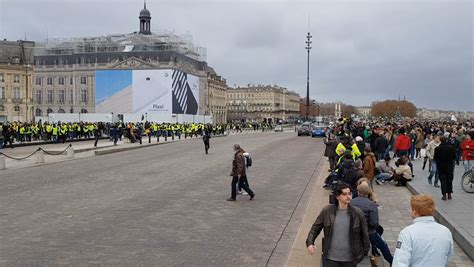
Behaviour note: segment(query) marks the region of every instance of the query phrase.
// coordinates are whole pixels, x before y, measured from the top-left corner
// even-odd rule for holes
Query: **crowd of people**
[[[325,155],[328,159],[330,168],[324,187],[333,191],[331,203],[320,212],[307,237],[306,244],[309,253],[313,254],[316,249],[314,241],[320,232],[324,230],[324,237],[322,247],[323,256],[322,260],[323,266],[355,266],[362,261],[372,247],[371,263],[375,264],[375,258],[382,254],[385,260],[393,266],[445,266],[453,254],[453,242],[451,232],[445,227],[435,222],[433,216],[435,208],[434,197],[427,195],[414,196],[411,200],[412,216],[415,222],[400,233],[393,256],[387,244],[382,238],[383,229],[379,221],[376,189],[374,183],[381,185],[392,181],[396,186],[404,186],[414,178],[413,161],[423,160],[423,169],[428,168],[429,173],[425,179],[428,184],[441,188],[441,201],[453,199],[453,189],[452,185],[455,166],[463,163],[466,172],[474,167],[474,126],[469,121],[461,123],[456,122],[424,121],[409,120],[405,121],[386,121],[354,122],[350,120],[341,120],[333,127],[326,127]]]
[[[265,122],[261,123],[233,123],[221,124],[187,123],[173,123],[143,122],[128,123],[120,122],[111,123],[95,122],[63,122],[53,123],[41,122],[34,123],[12,122],[4,123],[0,122],[0,148],[4,148],[8,146],[12,148],[14,143],[22,143],[36,141],[45,141],[64,142],[68,140],[86,139],[95,138],[97,146],[97,141],[100,137],[107,136],[116,143],[124,137],[129,138],[133,143],[138,141],[141,145],[143,136],[147,137],[149,142],[155,137],[158,142],[161,136],[165,141],[169,138],[173,139],[184,137],[202,136],[206,131],[213,135],[223,134],[226,132],[241,132],[244,130],[263,131],[272,129],[272,125]]]

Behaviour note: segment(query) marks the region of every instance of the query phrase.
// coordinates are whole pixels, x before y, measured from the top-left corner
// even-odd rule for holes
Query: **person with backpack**
[[[249,200],[253,200],[256,194],[248,187],[248,183],[246,173],[246,166],[245,157],[243,154],[246,152],[237,144],[233,145],[234,153],[234,158],[232,164],[232,170],[230,176],[233,177],[231,185],[231,197],[226,200],[229,201],[235,201],[237,193],[237,183],[239,183],[242,188],[251,196]]]
[[[339,183],[344,183],[348,184],[351,188],[351,191],[353,195],[353,198],[357,197],[357,177],[355,165],[351,151],[347,150],[344,154],[340,164],[339,165],[337,171],[337,176]]]
[[[249,167],[253,166],[252,165],[252,158],[251,158],[249,153],[248,152],[244,152],[243,154],[245,158],[246,168],[246,174],[247,178],[243,183],[243,184],[247,184],[245,185],[250,188],[248,182]],[[242,190],[242,186],[239,182],[238,186],[238,190],[237,194],[248,195],[248,193],[244,191],[243,193]]]

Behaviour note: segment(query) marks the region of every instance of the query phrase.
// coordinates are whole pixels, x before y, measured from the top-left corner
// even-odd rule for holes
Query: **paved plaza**
[[[327,173],[326,158],[322,157],[324,145],[319,138],[297,137],[293,132],[275,133],[258,132],[211,138],[211,154],[205,155],[202,141],[198,138],[171,142],[167,144],[150,146],[144,143],[140,149],[94,156],[97,152],[140,147],[136,144],[121,143],[115,148],[106,140],[100,140],[98,150],[89,150],[93,142],[81,142],[73,145],[78,152],[73,160],[67,160],[65,155],[45,158],[47,164],[36,165],[33,160],[22,162],[7,161],[7,169],[0,171],[0,223],[0,266],[25,265],[43,266],[48,265],[155,266],[319,266],[320,255],[310,256],[303,244],[310,227],[320,210],[328,201],[328,192],[320,188]],[[409,208],[409,189],[385,185],[374,185],[379,198],[381,223],[385,229],[384,236],[393,252],[399,231],[411,223]],[[249,172],[249,183],[257,196],[250,202],[247,195],[239,196],[236,202],[226,201],[230,194],[232,147],[237,142],[252,155],[253,164]],[[454,259],[449,266],[472,266],[472,262],[456,243]],[[22,147],[2,151],[17,156],[25,155],[37,147]],[[50,151],[61,151],[66,145],[42,145]],[[370,266],[367,259],[359,266]],[[390,266],[386,263],[379,259],[380,266]]]
[[[298,226],[297,222],[288,242],[282,236],[283,232],[291,230],[290,220],[321,157],[323,146],[319,139],[297,138],[294,133],[258,133],[212,138],[210,154],[205,156],[202,140],[183,140],[171,144],[163,145],[27,168],[8,169],[1,171],[2,186],[0,190],[0,218],[2,225],[0,232],[0,262],[12,264],[75,264],[129,265],[150,264],[166,265],[261,266],[269,262],[282,266],[290,249]],[[249,201],[247,196],[239,196],[236,202],[226,201],[230,194],[230,171],[233,154],[232,146],[236,142],[251,153],[254,164],[250,170],[249,181],[256,194],[254,201]]]

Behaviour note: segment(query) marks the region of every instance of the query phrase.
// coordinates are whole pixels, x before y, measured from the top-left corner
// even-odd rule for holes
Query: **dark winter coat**
[[[338,144],[338,141],[334,139],[332,140],[325,141],[326,148],[325,151],[324,156],[327,157],[337,157],[336,151],[335,151]]]
[[[439,172],[446,173],[450,173],[454,172],[454,162],[456,158],[456,149],[450,144],[446,142],[442,142],[439,146],[435,148],[434,159],[436,162],[437,168]]]
[[[361,262],[368,253],[370,245],[367,222],[362,211],[357,208],[353,207],[349,203],[348,209],[350,220],[350,235],[353,259],[352,262],[354,266]],[[322,243],[322,257],[326,257],[330,247],[332,236],[332,228],[334,224],[338,207],[335,205],[327,205],[321,212],[313,224],[306,240],[306,247],[313,245],[315,240],[322,230],[324,230],[324,237]]]
[[[235,152],[234,158],[232,164],[232,170],[230,176],[245,176],[246,174],[246,164],[244,155],[242,150],[239,150]]]

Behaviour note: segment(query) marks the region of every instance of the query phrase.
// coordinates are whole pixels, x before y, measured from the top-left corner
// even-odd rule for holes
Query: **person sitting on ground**
[[[395,186],[406,186],[407,182],[411,181],[412,177],[412,173],[410,167],[408,164],[409,161],[407,156],[403,156],[399,158],[395,164],[397,167],[395,170],[395,177],[394,179],[398,182]]]
[[[394,169],[390,164],[391,160],[390,156],[386,156],[385,158],[381,160],[376,163],[376,167],[379,172],[380,173],[375,176],[376,182],[376,183],[380,185],[382,183],[392,180]]]

